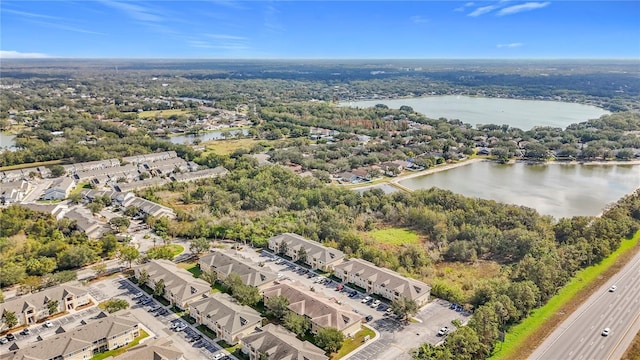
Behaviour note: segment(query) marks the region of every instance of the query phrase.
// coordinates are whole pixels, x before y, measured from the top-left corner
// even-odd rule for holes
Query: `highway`
[[[593,360],[620,359],[640,329],[640,252],[617,274],[597,291],[554,331],[529,358],[544,360],[565,360],[576,359]],[[610,327],[610,334],[602,337],[602,330]],[[608,292],[611,285],[616,285],[617,289],[613,292]]]

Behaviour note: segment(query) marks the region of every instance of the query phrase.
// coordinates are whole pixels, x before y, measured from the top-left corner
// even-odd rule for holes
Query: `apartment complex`
[[[335,271],[334,275],[341,279],[343,282],[352,283],[366,290],[367,293],[371,293],[379,295],[387,299],[392,300],[402,296],[415,301],[420,307],[429,301],[430,293],[430,286],[420,281],[405,277],[391,270],[379,267],[372,263],[364,260],[352,258],[335,267]]]
[[[235,251],[227,250],[216,250],[201,257],[199,261],[200,268],[204,272],[209,272],[214,271],[218,279],[223,280],[231,273],[237,274],[242,280],[244,284],[257,287],[261,290],[272,285],[278,276],[264,267],[261,267],[256,263],[239,255]]]
[[[258,312],[247,306],[240,305],[232,297],[227,294],[217,293],[210,297],[206,297],[200,300],[193,301],[189,305],[189,314],[195,319],[198,324],[202,324],[206,326],[214,332],[218,338],[222,339],[229,344],[236,344],[238,340],[251,333],[262,325],[262,318]]]
[[[333,267],[343,261],[344,255],[342,251],[329,247],[324,246],[320,243],[312,240],[306,239],[299,235],[291,233],[283,233],[268,240],[268,248],[276,253],[283,253],[294,261],[300,260],[300,254],[304,254],[303,262],[308,265],[314,270],[319,269],[325,271],[331,271]]]
[[[288,360],[329,360],[324,351],[307,341],[301,341],[292,333],[282,327],[271,324],[268,324],[258,332],[247,336],[241,340],[242,346],[242,352],[248,355],[250,360],[263,360],[265,355],[267,359]]]
[[[319,329],[330,327],[336,328],[348,337],[355,335],[360,329],[362,320],[362,316],[351,311],[351,309],[341,306],[334,301],[323,297],[315,292],[307,290],[297,286],[285,283],[281,283],[263,291],[264,300],[277,296],[283,296],[289,300],[289,310],[306,317],[310,320],[312,333],[316,333]]]
[[[6,312],[14,312],[18,321],[17,326],[34,324],[50,316],[50,309],[56,309],[53,314],[63,311],[73,310],[81,306],[91,303],[91,297],[85,289],[81,288],[79,284],[74,283],[72,284],[64,284],[49,288],[13,299],[0,304],[0,331],[7,330],[3,315]]]
[[[209,283],[200,279],[194,278],[191,273],[184,269],[177,267],[173,262],[163,259],[157,259],[135,267],[134,271],[136,278],[140,278],[141,273],[145,272],[148,276],[147,281],[144,283],[153,290],[158,282],[162,281],[164,285],[164,292],[163,297],[172,304],[182,309],[188,309],[188,302],[200,299],[205,295],[209,293],[211,288]]]
[[[138,320],[132,317],[129,313],[119,315],[111,315],[100,318],[67,332],[60,332],[51,337],[38,342],[30,343],[28,347],[16,350],[7,354],[0,355],[0,360],[88,360],[97,354],[122,347],[130,343],[140,335]]]

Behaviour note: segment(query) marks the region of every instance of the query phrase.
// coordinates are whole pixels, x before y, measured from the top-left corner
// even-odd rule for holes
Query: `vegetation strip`
[[[536,349],[542,342],[556,327],[562,321],[568,317],[585,301],[590,297],[592,293],[606,282],[622,268],[637,252],[639,248],[637,245],[640,240],[640,230],[630,239],[624,240],[619,248],[608,257],[598,264],[582,270],[577,273],[570,282],[559,291],[557,295],[550,299],[548,303],[542,307],[533,311],[531,315],[509,331],[506,335],[502,350],[494,354],[491,358],[495,360],[518,359],[524,359]],[[495,348],[499,349],[500,345]]]

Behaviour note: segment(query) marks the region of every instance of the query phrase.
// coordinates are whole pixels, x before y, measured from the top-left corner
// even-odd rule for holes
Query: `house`
[[[74,180],[70,177],[61,177],[54,180],[54,181],[49,189],[45,190],[43,197],[44,200],[62,200],[66,198],[76,185]]]
[[[353,312],[351,309],[338,304],[333,300],[323,297],[314,291],[306,290],[301,287],[287,283],[281,283],[262,291],[265,301],[270,298],[276,296],[283,296],[289,300],[289,309],[297,314],[302,315],[309,319],[311,326],[311,332],[314,333],[323,328],[332,327],[337,329],[343,333],[346,337],[350,337],[356,334],[361,328],[362,316]]]
[[[243,353],[249,356],[249,360],[259,360],[264,359],[265,354],[267,359],[288,360],[329,360],[324,351],[307,341],[301,341],[292,333],[282,327],[272,324],[268,324],[258,332],[247,336],[241,340]]]
[[[350,183],[356,183],[361,180],[361,177],[352,172],[346,171],[340,173],[336,175],[336,178],[340,181]]]
[[[132,206],[137,207],[142,214],[153,216],[157,218],[164,217],[175,218],[175,213],[172,209],[145,199],[137,197],[131,192],[106,191],[100,190],[83,190],[82,195],[88,200],[92,201],[98,196],[108,196],[119,205],[126,208]]]
[[[71,220],[75,220],[77,228],[83,231],[89,239],[98,239],[111,230],[110,226],[105,222],[98,219],[86,208],[81,205],[78,205],[73,207],[63,215],[63,217]]]
[[[228,170],[221,166],[211,169],[207,169],[196,171],[184,173],[176,173],[171,176],[172,180],[177,181],[183,181],[187,182],[189,181],[193,181],[205,178],[213,178],[221,176],[228,174]]]
[[[334,275],[344,282],[352,283],[366,290],[367,293],[371,293],[379,295],[389,300],[393,300],[402,296],[415,301],[420,307],[428,302],[430,295],[430,286],[424,283],[401,275],[388,269],[379,267],[372,263],[364,260],[352,258],[334,267]]]
[[[189,305],[189,312],[191,317],[195,319],[197,323],[205,325],[215,333],[217,338],[222,339],[229,344],[235,344],[243,337],[253,332],[262,325],[262,317],[258,312],[247,306],[240,305],[229,294],[218,293],[210,297],[206,297],[200,300],[193,301]]]
[[[0,205],[9,205],[15,203],[21,202],[24,198],[31,188],[29,182],[22,180],[20,181],[15,181],[4,183],[0,183]]]
[[[269,249],[276,253],[283,253],[288,256],[294,261],[299,260],[302,253],[305,259],[301,259],[304,263],[310,266],[313,270],[320,269],[324,271],[331,271],[333,267],[344,259],[344,255],[342,251],[329,247],[324,246],[318,242],[306,239],[299,235],[291,233],[284,233],[269,239],[268,244]]]
[[[129,313],[110,315],[98,318],[69,331],[56,333],[40,341],[25,343],[23,348],[1,355],[0,360],[82,360],[89,359],[97,354],[122,347],[134,341],[140,334],[139,322]]]
[[[171,339],[163,338],[154,339],[128,349],[124,354],[113,357],[108,357],[104,360],[184,360],[183,353],[173,345],[173,341]]]
[[[163,185],[171,181],[169,179],[165,178],[152,177],[143,180],[128,182],[130,183],[117,183],[112,186],[116,191],[125,192],[134,191],[152,187]]]
[[[31,325],[43,320],[50,316],[50,302],[57,302],[56,313],[62,311],[74,310],[81,306],[89,304],[92,300],[88,293],[80,284],[72,283],[66,283],[40,291],[9,300],[0,304],[0,331],[7,330],[4,320],[3,314],[6,312],[14,312],[18,321],[17,326],[26,325]]]
[[[188,302],[202,299],[203,295],[208,294],[211,288],[209,283],[200,279],[194,278],[191,273],[184,269],[178,268],[173,262],[163,259],[157,259],[135,267],[134,272],[136,278],[140,278],[141,273],[146,272],[148,278],[145,284],[154,290],[156,286],[161,280],[164,284],[164,292],[163,297],[172,304],[182,309],[188,309]]]
[[[248,259],[243,258],[239,255],[235,255],[235,251],[223,250],[216,250],[201,257],[199,261],[200,269],[204,272],[209,272],[214,271],[218,279],[223,280],[231,273],[237,274],[242,280],[244,284],[256,287],[260,289],[271,286],[277,278],[276,274],[268,270],[268,268],[262,267]]]

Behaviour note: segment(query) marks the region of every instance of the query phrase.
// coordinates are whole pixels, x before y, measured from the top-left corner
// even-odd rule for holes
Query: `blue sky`
[[[245,1],[238,0],[158,1],[95,0],[59,1],[1,0],[0,5],[0,57],[143,58],[265,58],[272,59],[303,58],[307,59],[384,58],[623,58],[640,59],[640,1],[514,1],[510,0],[461,2],[447,1]]]

